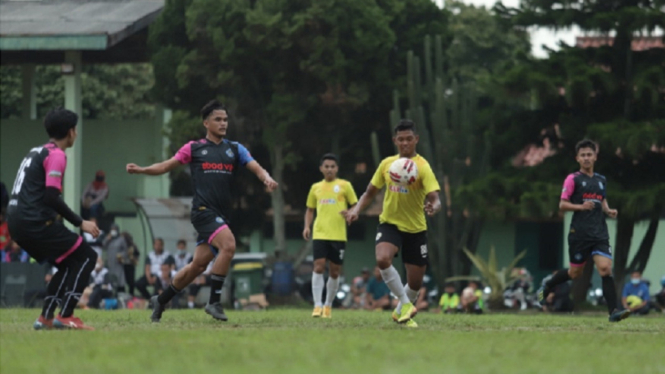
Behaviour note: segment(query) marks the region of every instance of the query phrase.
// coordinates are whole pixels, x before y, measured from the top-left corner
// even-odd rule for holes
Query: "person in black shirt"
[[[538,298],[541,305],[546,301],[549,294],[558,285],[571,279],[575,279],[582,275],[585,263],[588,259],[592,258],[602,279],[603,293],[607,303],[610,322],[618,322],[630,316],[630,310],[617,310],[617,299],[612,272],[612,255],[605,215],[615,219],[619,212],[615,209],[610,209],[606,198],[607,182],[605,177],[594,172],[594,165],[597,158],[597,144],[591,140],[585,139],[576,144],[576,159],[580,166],[579,171],[569,175],[565,180],[559,206],[561,211],[570,211],[574,212],[568,237],[570,264],[570,268],[560,270],[548,281],[544,284],[538,292]]]
[[[179,271],[168,288],[157,297],[150,298],[153,307],[152,322],[159,322],[166,305],[172,298],[206,270],[207,265],[217,255],[212,267],[211,278],[211,295],[205,311],[217,320],[227,320],[220,302],[222,287],[235,251],[235,238],[228,225],[232,207],[231,187],[240,166],[244,166],[255,174],[266,186],[269,192],[277,188],[277,184],[260,164],[254,160],[245,147],[238,143],[225,139],[228,126],[228,114],[226,108],[214,99],[201,109],[203,124],[207,130],[206,138],[186,143],[171,159],[145,167],[130,163],[126,168],[130,174],[162,175],[182,164],[190,164],[194,196],[192,204],[191,221],[198,234],[197,245],[192,262]]]
[[[72,224],[96,238],[99,234],[99,229],[94,222],[83,220],[68,207],[61,197],[63,179],[67,160],[64,150],[73,146],[77,136],[76,127],[78,115],[66,109],[59,108],[50,111],[43,122],[50,139],[49,143],[31,149],[20,165],[10,196],[7,214],[9,230],[12,238],[32,257],[39,262],[48,262],[59,269],[48,284],[43,311],[33,326],[36,329],[55,328],[92,329],[78,318],[73,316],[73,312],[95,266],[97,254],[82,237],[69,230],[58,219],[59,215]],[[60,314],[54,318],[55,307],[62,305]]]

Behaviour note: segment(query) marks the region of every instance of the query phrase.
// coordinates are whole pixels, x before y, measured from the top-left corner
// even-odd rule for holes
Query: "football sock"
[[[322,297],[324,285],[324,278],[323,274],[319,274],[314,272],[312,274],[312,290],[315,307],[322,307]]]
[[[339,282],[339,278],[335,278],[329,277],[328,279],[326,288],[327,290],[325,306],[330,307],[331,307],[337,293]]]
[[[72,315],[85,287],[89,285],[90,275],[95,266],[98,255],[86,242],[82,242],[79,247],[62,262],[69,270],[66,275],[65,282],[67,289],[64,296],[64,300],[60,314],[61,317],[66,318]]]
[[[180,292],[172,283],[158,296],[158,303],[161,305],[166,305],[176,294]]]
[[[223,285],[225,280],[225,276],[216,274],[211,274],[211,291],[209,299],[209,304],[219,303],[220,302]]]
[[[404,291],[411,302],[411,304],[415,302],[418,296],[418,291],[413,290],[411,290],[407,282],[404,286]],[[397,306],[396,311],[397,313],[401,313],[402,302],[399,302]]]
[[[602,277],[602,283],[603,295],[606,301],[608,309],[608,313],[611,314],[617,307],[617,301],[616,290],[614,284],[613,276],[610,275]]]
[[[408,298],[401,282],[400,276],[396,269],[392,265],[385,269],[380,270],[381,275],[384,281],[390,290],[398,299],[402,304],[407,304],[411,302]]]
[[[42,314],[46,319],[53,319],[56,307],[62,303],[62,297],[66,289],[65,282],[69,268],[61,267],[53,276],[47,287],[47,295],[44,300],[44,304]]]
[[[551,279],[545,283],[545,293],[549,293],[550,290],[557,285],[568,281],[571,280],[570,276],[568,272],[568,269],[562,269],[558,271],[557,271]]]

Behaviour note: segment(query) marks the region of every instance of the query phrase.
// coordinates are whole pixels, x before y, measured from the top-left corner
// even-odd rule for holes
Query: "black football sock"
[[[67,286],[67,290],[64,296],[64,300],[60,314],[61,317],[66,318],[72,315],[76,307],[84,289],[89,285],[90,274],[95,267],[98,255],[84,240],[80,245],[73,253],[62,262],[68,268],[68,273],[65,278],[65,283]]]
[[[608,313],[611,314],[617,307],[617,301],[616,290],[614,284],[613,276],[610,275],[602,277],[602,283],[603,295],[606,301],[608,309]]]
[[[222,288],[225,280],[225,276],[216,274],[211,274],[211,291],[209,300],[209,304],[220,303]]]
[[[55,310],[62,302],[62,297],[66,289],[66,282],[65,282],[68,270],[67,268],[61,267],[52,277],[47,287],[47,295],[44,300],[44,304],[42,314],[46,319],[53,319]]]
[[[568,281],[571,280],[568,270],[569,269],[562,269],[558,271],[557,271],[551,279],[545,283],[545,288],[544,290],[546,294],[550,292],[555,286]]]
[[[174,286],[172,282],[169,287],[168,287],[159,295],[157,300],[160,305],[166,305],[174,296],[181,291]]]

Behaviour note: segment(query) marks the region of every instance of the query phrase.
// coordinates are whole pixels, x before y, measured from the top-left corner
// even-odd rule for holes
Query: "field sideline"
[[[201,310],[167,311],[160,324],[150,324],[148,311],[125,310],[117,311],[77,311],[77,315],[98,330],[92,331],[33,331],[31,326],[39,311],[35,309],[0,309],[0,373],[5,374],[40,373],[226,373],[412,373],[664,373],[665,319],[662,315],[645,318],[630,318],[617,324],[609,324],[605,316],[570,316],[497,314],[491,315],[441,315],[422,313],[416,318],[421,327],[413,330],[391,323],[389,313],[334,310],[333,320],[313,320],[306,309],[280,309],[263,312],[229,312],[230,323],[215,322]]]

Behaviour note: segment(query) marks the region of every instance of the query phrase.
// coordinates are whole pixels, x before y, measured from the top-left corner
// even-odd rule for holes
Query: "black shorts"
[[[426,230],[418,233],[408,233],[399,231],[396,225],[386,223],[378,224],[376,240],[376,244],[383,242],[387,242],[392,244],[402,250],[403,263],[419,266],[428,266],[428,260],[427,237]]]
[[[342,265],[343,261],[344,253],[346,245],[346,242],[342,241],[320,240],[316,239],[313,242],[313,256],[315,260],[318,259],[324,258],[338,265]]]
[[[7,223],[11,237],[32,257],[40,263],[48,262],[54,265],[59,263],[78,248],[82,241],[82,237],[71,231],[59,221],[35,222],[24,221],[18,222],[12,220]]]
[[[583,266],[589,258],[598,255],[612,259],[612,251],[608,240],[581,240],[568,236],[569,252],[569,258],[571,266]]]
[[[221,231],[228,228],[227,220],[224,217],[209,209],[199,209],[191,211],[191,222],[195,229],[198,235],[197,240],[197,245],[208,243],[211,249],[215,255],[218,254],[218,249],[212,246],[212,239]]]

